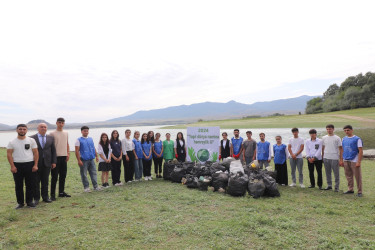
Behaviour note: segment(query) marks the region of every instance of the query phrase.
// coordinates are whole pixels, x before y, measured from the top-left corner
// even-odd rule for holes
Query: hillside
[[[294,115],[276,116],[256,118],[236,119],[232,119],[197,122],[183,125],[173,126],[168,126],[168,128],[185,128],[188,126],[219,126],[222,128],[289,128],[293,127],[316,128],[320,128],[325,127],[327,123],[332,123],[337,127],[341,127],[345,125],[350,124],[357,128],[375,128],[375,108],[364,108],[360,109],[317,114],[299,115]]]
[[[230,101],[226,103],[212,102],[207,102],[188,105],[183,105],[145,111],[139,111],[133,114],[108,120],[107,122],[132,121],[157,121],[166,120],[170,121],[179,120],[191,121],[200,119],[209,120],[229,118],[237,118],[258,115],[262,116],[275,113],[292,114],[297,114],[300,112],[304,112],[307,101],[311,100],[315,96],[307,96],[305,95],[300,97],[263,102],[258,102],[251,104],[245,104],[234,101]]]

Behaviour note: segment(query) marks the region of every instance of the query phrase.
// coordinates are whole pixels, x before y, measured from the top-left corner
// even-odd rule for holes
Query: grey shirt
[[[254,139],[248,140],[248,139],[243,142],[243,144],[244,156],[250,158],[252,158],[254,156],[254,152],[256,148],[256,141]]]

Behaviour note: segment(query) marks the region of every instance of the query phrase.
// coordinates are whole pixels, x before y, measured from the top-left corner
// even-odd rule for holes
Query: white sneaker
[[[123,183],[121,182],[117,184],[119,184],[119,186],[123,186]]]
[[[96,191],[101,191],[102,190],[99,186],[93,189]]]
[[[296,183],[293,183],[288,186],[292,187],[296,187]]]
[[[129,181],[126,183],[131,183],[133,181]]]
[[[285,186],[285,184],[280,184],[283,186]]]
[[[152,180],[152,176],[149,176],[148,179],[151,180]]]
[[[143,178],[145,179],[143,180],[148,181],[149,180],[147,176]]]
[[[85,187],[84,192],[91,192],[90,188],[86,188]]]
[[[301,188],[305,188],[305,185],[303,184],[300,185]]]
[[[115,186],[121,186],[120,183],[116,183]]]

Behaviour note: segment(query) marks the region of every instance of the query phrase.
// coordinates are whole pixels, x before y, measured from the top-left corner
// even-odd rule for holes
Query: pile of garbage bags
[[[279,197],[280,195],[275,179],[276,173],[269,168],[264,170],[260,169],[257,161],[254,161],[247,166],[243,166],[240,160],[236,160],[232,158],[228,158],[221,162],[209,162],[201,163],[187,162],[181,163],[176,160],[170,161],[164,163],[163,178],[176,183],[181,183],[189,188],[204,191],[212,190],[228,194],[234,196],[245,196],[247,192],[254,198],[266,197]]]

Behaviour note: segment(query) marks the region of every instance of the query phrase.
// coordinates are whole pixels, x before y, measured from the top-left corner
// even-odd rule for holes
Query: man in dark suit
[[[38,147],[39,157],[38,166],[38,170],[36,176],[36,183],[34,193],[34,203],[38,205],[41,196],[44,202],[48,203],[52,202],[48,195],[48,187],[49,177],[51,169],[55,168],[57,160],[56,154],[56,150],[54,141],[54,137],[46,134],[47,130],[47,125],[44,123],[39,123],[37,129],[38,129],[38,133],[30,137],[36,141]]]

